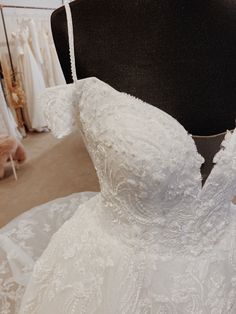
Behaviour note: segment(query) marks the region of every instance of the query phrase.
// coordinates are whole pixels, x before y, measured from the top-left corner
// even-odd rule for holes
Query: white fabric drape
[[[12,114],[12,113],[6,103],[2,87],[1,83],[0,86],[0,133],[3,134],[8,134],[16,138],[21,138],[21,136],[18,130],[17,129],[17,125]]]
[[[35,261],[39,258],[42,253],[47,246],[53,234],[62,226],[64,222],[71,218],[78,208],[82,204],[95,195],[97,193],[91,192],[78,193],[62,198],[60,198],[40,206],[34,208],[18,216],[7,225],[0,230],[0,314],[18,314],[21,301],[22,296],[30,278]]]
[[[25,94],[30,124],[29,128],[38,131],[43,131],[47,127],[42,108],[39,103],[38,100],[43,91],[48,87],[65,84],[65,80],[56,52],[51,33],[49,31],[46,24],[37,23],[31,18],[29,19],[23,19],[20,23],[18,20],[18,28],[16,32],[12,33],[12,37],[14,45],[14,59],[16,63],[18,76],[21,79]]]

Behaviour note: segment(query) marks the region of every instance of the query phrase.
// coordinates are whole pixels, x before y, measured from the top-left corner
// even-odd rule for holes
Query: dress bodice
[[[177,121],[166,113],[144,102],[129,95],[119,92],[96,78],[88,78],[62,88],[58,87],[46,93],[42,99],[42,103],[47,103],[46,114],[49,118],[49,125],[59,135],[66,135],[79,124],[88,150],[98,175],[101,191],[101,196],[104,206],[108,208],[112,218],[124,224],[137,226],[140,230],[140,238],[145,232],[148,240],[182,252],[190,251],[195,254],[208,249],[219,240],[230,220],[230,204],[236,189],[236,170],[235,166],[236,132],[227,134],[222,150],[215,156],[216,165],[202,188],[200,168],[204,160],[197,151],[193,139]],[[51,114],[56,107],[56,114]]]
[[[236,141],[236,130],[232,135],[228,133],[221,149],[215,157],[216,164],[202,188],[200,168],[204,160],[197,150],[192,138],[178,121],[163,111],[129,95],[120,92],[96,78],[77,80],[76,74],[71,13],[67,3],[66,8],[68,22],[71,65],[74,83],[48,90],[41,99],[42,105],[46,106],[45,110],[49,126],[57,136],[67,135],[79,125],[84,137],[85,143],[97,172],[100,184],[102,200],[114,219],[129,226],[131,224],[140,228],[140,237],[145,233],[148,239],[178,251],[190,251],[196,254],[211,247],[221,236],[230,220],[230,204],[236,190],[236,169],[235,165]]]
[[[163,225],[165,218],[178,208],[183,208],[191,203],[200,191],[201,185],[201,178],[199,170],[203,159],[197,152],[192,139],[180,124],[167,114],[131,96],[119,92],[96,78],[92,78],[83,82],[83,91],[79,100],[80,116],[85,141],[98,174],[102,196],[107,201],[115,204],[125,211],[121,214],[128,220],[133,220],[142,224],[158,224]],[[77,84],[79,92],[81,84],[79,80]]]
[[[120,221],[137,225],[142,229],[141,234],[148,231],[152,234],[151,239],[182,250],[188,247],[198,246],[202,239],[208,237],[209,242],[217,241],[220,232],[229,222],[229,214],[230,202],[236,189],[234,157],[236,143],[235,140],[236,134],[228,134],[225,143],[225,150],[220,151],[215,158],[218,163],[213,170],[203,189],[201,183],[200,167],[204,160],[197,152],[193,139],[177,121],[164,112],[126,94],[118,92],[106,84],[95,78],[92,78],[77,82],[78,105],[85,142],[96,169],[100,183],[102,199]]]

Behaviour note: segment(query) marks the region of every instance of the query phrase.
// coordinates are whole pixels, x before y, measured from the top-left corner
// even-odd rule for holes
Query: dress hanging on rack
[[[28,111],[31,127],[32,130],[42,131],[46,126],[46,121],[45,121],[42,109],[38,104],[38,98],[40,94],[44,91],[46,87],[44,79],[41,68],[36,60],[29,43],[29,29],[28,25],[24,24],[21,29],[16,36],[18,36],[16,43],[18,46],[19,51],[21,51],[22,65],[23,71],[22,75]]]
[[[1,83],[0,86],[0,133],[4,133],[10,135],[15,138],[21,138],[21,136],[17,128],[17,125],[13,116],[12,113],[7,105],[4,95]]]
[[[47,86],[48,87],[54,86],[56,85],[55,83],[53,67],[52,59],[50,49],[48,42],[48,36],[46,32],[44,31],[42,34],[43,51],[44,61],[45,59],[43,70],[44,68],[44,75]]]
[[[37,98],[46,87],[57,85],[65,84],[65,80],[59,62],[51,36],[50,31],[45,29],[45,25],[38,27],[37,23],[32,19],[24,20],[22,24],[18,22],[18,31],[13,34],[13,42],[15,45],[15,58],[12,58],[12,54],[7,33],[7,27],[4,15],[5,15],[4,8],[23,9],[35,10],[44,12],[48,11],[52,11],[56,8],[48,7],[1,5],[0,8],[7,48],[11,66],[11,73],[14,81],[17,72],[18,77],[25,92],[26,101],[21,111],[17,110],[18,126],[23,129],[23,125],[25,124],[29,130],[44,131],[46,126],[44,117],[41,109],[37,102]],[[14,65],[13,60],[16,60],[17,65],[16,72]],[[23,118],[19,116],[23,113]]]
[[[27,107],[24,113],[25,122],[29,130],[44,131],[47,127],[42,110],[38,102],[38,97],[46,87],[65,84],[65,80],[58,58],[50,32],[40,25],[37,25],[33,19],[27,19],[18,23],[19,28],[17,32],[12,34],[12,36],[14,43],[14,53],[17,66],[17,72],[21,78],[23,87],[25,92]]]
[[[1,64],[4,81],[4,89],[7,102],[8,105],[11,109],[18,126],[18,128],[22,135],[25,136],[24,119],[23,117],[26,113],[25,95],[19,80],[18,76],[14,71],[14,78],[13,80],[13,75],[9,66],[8,61],[6,55],[1,54]]]
[[[66,84],[63,72],[62,71],[58,58],[54,44],[50,31],[46,29],[43,27],[41,34],[42,51],[43,55],[44,63],[44,74],[47,87],[50,87],[58,85],[62,85]]]
[[[42,66],[44,62],[40,47],[39,32],[39,28],[38,30],[35,22],[32,18],[28,20],[26,24],[29,28],[30,44],[33,53],[36,60],[40,66]]]
[[[52,35],[49,30],[48,37],[48,44],[50,49],[52,64],[55,85],[62,85],[66,84],[65,78],[60,64],[53,40]]]

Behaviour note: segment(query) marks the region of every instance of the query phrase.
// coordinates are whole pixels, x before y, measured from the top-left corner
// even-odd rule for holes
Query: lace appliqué
[[[67,84],[69,85],[58,86],[46,89],[44,93],[41,94],[39,101],[39,105],[44,108],[44,113],[47,124],[49,128],[52,132],[57,138],[61,138],[68,135],[74,131],[78,129],[78,110],[77,99],[75,93],[75,84]]]
[[[23,302],[21,313],[29,314],[50,312],[72,314],[114,313],[131,314],[156,313],[179,314],[223,314],[233,314],[235,310],[236,281],[235,258],[235,207],[229,203],[236,184],[235,157],[236,132],[226,136],[224,147],[215,158],[216,164],[202,189],[201,184],[200,167],[203,159],[198,153],[192,139],[178,122],[163,112],[130,96],[118,92],[96,78],[76,82],[76,91],[69,90],[70,97],[78,100],[70,102],[67,110],[71,110],[66,123],[57,134],[66,134],[71,131],[68,121],[72,120],[76,128],[79,117],[75,107],[79,108],[83,136],[100,181],[101,193],[83,206],[83,210],[68,221],[54,236],[50,244],[36,265]],[[64,109],[60,101],[59,118]],[[51,101],[51,109],[58,103]],[[157,140],[152,134],[158,134]],[[58,130],[56,122],[54,129]],[[53,92],[52,100],[56,97]]]
[[[83,205],[79,214],[67,221],[55,236],[40,260],[36,264],[32,278],[37,294],[32,293],[30,284],[27,293],[27,302],[19,314],[41,314],[45,313],[78,314],[112,313],[133,314],[153,313],[180,314],[234,314],[236,307],[235,299],[236,293],[236,257],[235,233],[236,227],[235,220],[227,234],[214,251],[196,257],[186,256],[175,256],[168,260],[162,260],[155,250],[154,246],[140,247],[139,243],[140,239],[136,238],[136,245],[128,246],[121,240],[122,234],[113,234],[104,229],[104,225],[100,226],[100,220],[104,218],[104,211],[100,208],[99,195]],[[230,252],[226,246],[232,245]],[[221,270],[228,269],[227,273]],[[109,228],[114,229],[114,225]],[[232,208],[233,212],[236,208]]]
[[[66,221],[73,215],[81,204],[96,194],[92,192],[83,192],[59,199],[53,201],[32,209],[16,218],[5,227],[0,230],[0,310],[1,314],[12,314],[18,313],[23,294],[30,278],[35,262],[40,256],[48,244],[52,236],[62,225]]]

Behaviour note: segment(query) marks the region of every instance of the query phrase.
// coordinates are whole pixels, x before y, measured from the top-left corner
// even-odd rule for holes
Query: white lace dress
[[[38,62],[35,58],[33,53],[29,44],[29,38],[30,34],[28,25],[24,24],[21,29],[18,35],[20,39],[16,42],[21,44],[21,57],[20,62],[23,73],[22,74],[23,82],[27,104],[28,111],[31,125],[31,128],[40,131],[44,129],[47,126],[43,112],[42,107],[39,106],[38,102],[38,98],[40,94],[44,91],[46,87],[45,82],[43,76],[41,67]]]
[[[47,248],[37,262],[22,302],[20,314],[74,313],[101,314],[107,313],[132,314],[154,313],[181,314],[197,314],[236,313],[236,207],[230,203],[236,190],[236,132],[227,134],[221,150],[215,157],[215,166],[202,189],[200,170],[203,159],[197,152],[193,139],[177,121],[162,111],[128,95],[119,92],[95,78],[77,81],[74,85],[69,85],[67,92],[63,91],[63,95],[70,95],[73,100],[67,108],[66,120],[73,122],[64,129],[67,134],[79,118],[84,140],[97,172],[100,183],[101,192],[82,204],[72,217],[53,236]],[[48,103],[47,114],[56,104],[62,116],[65,109],[60,104],[57,91]],[[62,123],[60,114],[52,119],[52,124],[58,133]]]
[[[7,225],[0,230],[0,314],[14,314],[19,312],[19,307],[21,303],[22,297],[32,272],[35,263],[47,246],[53,234],[71,217],[81,204],[96,194],[93,192],[81,192],[83,193],[73,194],[67,197],[61,198],[34,208],[24,213],[13,220]]]
[[[231,202],[236,190],[236,131],[227,134],[221,150],[215,157],[215,166],[202,188],[200,170],[203,159],[198,153],[192,138],[178,122],[166,113],[133,97],[117,91],[108,85],[95,78],[77,81],[74,62],[71,20],[68,4],[66,5],[69,27],[70,46],[74,84],[56,87],[45,92],[41,99],[46,106],[46,116],[50,127],[57,136],[64,136],[79,126],[99,179],[101,192],[96,194],[79,194],[41,206],[34,212],[39,213],[37,229],[36,216],[32,216],[32,225],[29,219],[19,219],[14,233],[15,223],[4,230],[0,247],[3,253],[2,282],[6,297],[2,297],[5,314],[10,306],[18,309],[15,301],[21,304],[19,314],[164,314],[236,314],[236,208]],[[46,218],[41,220],[43,211],[47,212]],[[39,235],[31,237],[36,229]],[[9,300],[12,292],[13,305]],[[18,278],[15,269],[20,269]],[[21,302],[22,292],[27,287]]]

